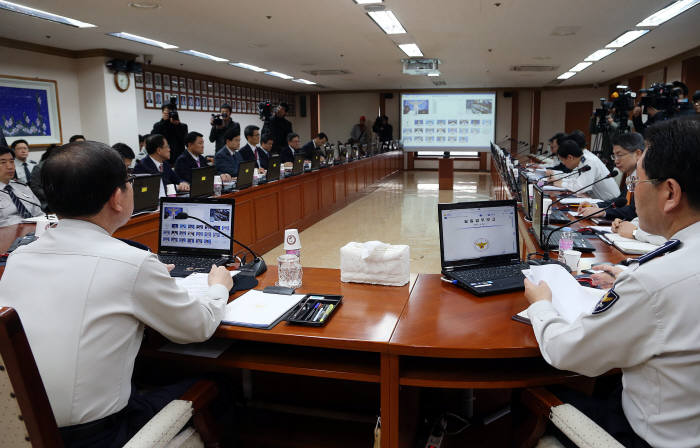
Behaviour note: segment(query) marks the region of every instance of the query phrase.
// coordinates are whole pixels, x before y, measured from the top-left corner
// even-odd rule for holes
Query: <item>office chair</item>
[[[64,445],[32,352],[18,314],[13,308],[0,307],[0,445],[16,447],[60,448]],[[211,415],[207,408],[217,394],[216,386],[211,381],[199,381],[192,386],[181,399],[172,401],[147,423],[124,447],[131,448],[161,447],[180,448],[209,447],[218,447],[217,437],[210,424]],[[192,418],[195,428],[190,427],[182,430]]]

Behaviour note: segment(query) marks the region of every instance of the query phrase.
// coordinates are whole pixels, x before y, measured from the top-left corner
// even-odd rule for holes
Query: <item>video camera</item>
[[[636,93],[629,90],[627,86],[619,85],[616,89],[610,96],[610,100],[600,97],[601,107],[595,110],[592,119],[591,133],[605,132],[609,125],[607,119],[612,112],[612,119],[623,131],[627,130],[629,113],[635,106]]]
[[[222,114],[218,113],[220,114],[211,114],[212,118],[212,124],[215,126],[219,126],[223,125],[223,118]]]
[[[179,120],[179,114],[177,110],[177,98],[173,96],[174,97],[171,97],[168,105],[169,113],[169,119]]]
[[[640,106],[644,108],[644,113],[648,113],[646,108],[651,107],[659,111],[665,111],[667,118],[673,115],[677,112],[678,98],[683,92],[681,88],[675,86],[671,83],[666,84],[658,83],[654,83],[649,89],[640,89],[639,93],[643,95],[640,101]]]
[[[267,122],[271,120],[273,115],[271,102],[268,99],[259,103],[257,107],[260,120]]]

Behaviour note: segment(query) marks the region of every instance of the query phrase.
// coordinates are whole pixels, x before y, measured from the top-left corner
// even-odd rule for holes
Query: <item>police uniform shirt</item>
[[[543,358],[554,367],[590,376],[600,375],[614,368],[621,368],[623,373],[622,406],[626,417],[635,432],[653,446],[679,448],[700,446],[700,338],[700,296],[700,221],[675,234],[662,248],[640,258],[643,263],[636,263],[619,275],[614,287],[605,294],[593,311],[569,323],[560,316],[549,301],[538,301],[527,309]],[[673,240],[680,240],[680,248],[668,252],[669,245],[677,244]]]
[[[131,382],[135,359],[140,347],[145,324],[176,343],[200,342],[208,339],[217,328],[224,314],[229,292],[223,285],[211,285],[202,296],[194,296],[178,286],[155,254],[131,246],[111,236],[101,227],[83,220],[61,219],[56,228],[48,229],[37,241],[20,247],[10,255],[5,272],[0,281],[0,304],[15,308],[21,318],[55,417],[59,427],[86,423],[114,414],[125,407],[131,394]]]
[[[43,213],[40,207],[29,203],[40,204],[39,200],[28,186],[18,182],[11,180],[9,184],[12,188],[13,192],[20,200],[22,204],[32,216],[39,216]],[[8,226],[21,223],[23,219],[20,215],[10,196],[5,191],[0,194],[0,227]],[[0,190],[4,190],[8,184],[0,182]]]
[[[37,164],[35,161],[27,159],[25,162],[15,158],[15,171],[17,179],[21,182],[26,183],[30,182],[26,175],[25,168],[25,164],[30,176],[33,169]]]
[[[582,158],[579,164],[575,169],[579,169],[587,164],[592,168],[588,171],[579,173],[562,180],[562,186],[571,191],[576,191],[600,179],[602,179],[609,174],[609,170],[598,157],[586,149],[584,149]],[[609,178],[599,182],[592,186],[581,191],[581,193],[590,191],[590,195],[594,198],[610,201],[620,196],[620,190],[614,178]]]

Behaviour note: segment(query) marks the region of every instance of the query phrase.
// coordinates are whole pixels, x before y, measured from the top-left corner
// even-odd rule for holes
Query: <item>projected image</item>
[[[448,125],[452,126],[457,125],[458,121],[459,120],[453,119],[452,120],[448,120]]]
[[[463,126],[465,125],[469,125],[469,120],[459,120],[459,125]]]
[[[403,114],[429,114],[429,100],[404,100],[403,105]]]
[[[230,214],[230,210],[226,209],[211,209],[210,212],[210,222],[216,222],[223,221],[228,222],[229,220]]]
[[[425,137],[425,143],[430,143],[435,142],[435,137],[433,136],[429,136]]]
[[[490,100],[466,100],[466,111],[475,114],[491,114],[493,107],[493,102]]]
[[[446,125],[446,120],[437,120],[436,124],[439,125],[444,125],[442,126]]]
[[[469,141],[467,136],[460,136],[459,139],[460,142],[464,143],[468,143],[468,141]]]
[[[184,211],[182,207],[165,207],[164,210],[164,218],[166,219],[173,218],[178,214]]]
[[[435,124],[434,121],[435,120],[425,120],[424,123],[426,126],[433,126]]]
[[[414,139],[415,142],[423,142],[424,140],[422,136],[416,136]]]
[[[471,120],[471,124],[472,126],[476,126],[480,125],[480,120]]]
[[[414,125],[423,125],[423,120],[414,120]]]
[[[412,134],[413,133],[413,129],[411,128],[407,128],[402,130],[403,134],[408,135],[408,134]]]
[[[425,134],[434,134],[435,132],[435,128],[425,128]]]
[[[415,134],[423,134],[423,128],[415,128],[414,131]]]

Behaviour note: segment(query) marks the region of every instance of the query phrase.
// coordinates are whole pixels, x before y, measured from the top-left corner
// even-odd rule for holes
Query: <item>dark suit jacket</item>
[[[231,155],[227,147],[224,146],[216,152],[214,159],[214,163],[216,168],[216,174],[220,174],[225,173],[230,175],[233,177],[237,177],[238,165],[235,161],[235,157]]]
[[[134,174],[161,174],[153,160],[148,156],[135,163]],[[171,167],[168,161],[164,161],[163,164],[162,181],[164,185],[173,184],[177,185],[183,181],[180,178]]]
[[[312,160],[315,154],[318,150],[319,149],[315,147],[313,140],[311,140],[301,147],[299,151],[301,153],[303,153],[306,160]]]
[[[292,150],[289,146],[285,146],[281,151],[280,156],[280,162],[283,163],[289,162],[293,162],[294,160],[295,155],[300,154],[300,150],[296,150],[292,154]]]
[[[240,163],[250,161],[255,161],[255,156],[252,148],[247,144],[234,153],[234,164],[235,173],[236,178],[239,170]]]
[[[194,159],[188,151],[186,151],[179,156],[175,163],[175,173],[183,180],[191,184],[192,174],[192,169],[198,167]],[[208,165],[205,157],[199,156],[200,167],[205,167]]]
[[[260,167],[266,170],[268,169],[269,163],[269,158],[270,158],[269,154],[260,148],[256,148],[256,150],[258,154],[258,158]]]
[[[625,221],[630,221],[637,217],[636,209],[634,199],[634,195],[632,192],[628,205],[621,207],[608,209],[605,213],[605,218],[612,220],[619,218]],[[625,182],[623,182],[620,189],[621,191],[619,198],[623,198],[627,199],[627,187]],[[598,207],[602,208],[608,206],[615,201],[606,201],[598,204]]]

